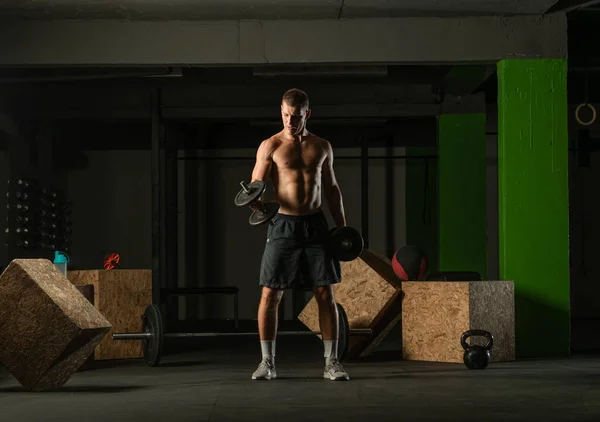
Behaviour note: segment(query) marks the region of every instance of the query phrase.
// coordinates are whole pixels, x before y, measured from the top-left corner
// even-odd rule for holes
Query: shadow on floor
[[[53,393],[120,393],[144,389],[147,387],[131,386],[99,386],[87,385],[85,386],[67,386],[54,390],[39,392],[44,394]],[[12,387],[6,387],[4,388],[0,387],[0,392],[5,393],[23,393],[27,392],[24,388],[16,386]],[[29,394],[35,393],[34,391]]]

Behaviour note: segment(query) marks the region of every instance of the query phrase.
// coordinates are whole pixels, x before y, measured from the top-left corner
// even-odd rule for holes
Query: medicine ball
[[[392,259],[392,267],[395,273],[402,281],[419,280],[423,279],[427,269],[427,258],[424,252],[419,247],[410,245],[401,248],[396,251]]]

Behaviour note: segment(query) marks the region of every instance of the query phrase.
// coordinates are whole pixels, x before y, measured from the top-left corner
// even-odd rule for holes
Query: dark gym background
[[[450,66],[401,65],[363,68],[349,66],[334,72],[322,67],[298,67],[281,72],[249,67],[195,68],[25,69],[0,69],[0,111],[15,117],[25,144],[14,145],[5,125],[0,142],[0,180],[9,179],[9,148],[28,148],[28,154],[16,173],[51,180],[66,191],[73,203],[72,269],[101,268],[103,257],[110,252],[121,253],[121,268],[152,268],[151,185],[151,133],[152,87],[161,87],[161,103],[166,106],[166,137],[179,145],[177,200],[178,224],[178,282],[181,287],[234,285],[240,287],[240,318],[254,320],[259,292],[256,286],[265,230],[247,225],[248,211],[233,207],[233,196],[239,189],[239,182],[250,178],[255,150],[261,140],[279,129],[278,110],[281,94],[290,87],[305,88],[311,99],[314,112],[308,128],[331,141],[339,158],[334,166],[342,189],[349,224],[364,231],[369,247],[390,255],[407,241],[406,203],[414,200],[406,193],[406,159],[372,159],[366,167],[359,157],[366,142],[371,156],[404,156],[418,149],[433,157],[412,163],[420,167],[425,181],[426,162],[435,167],[436,119]],[[600,227],[600,197],[596,194],[600,163],[594,149],[600,138],[598,122],[584,129],[573,118],[577,103],[598,101],[598,52],[591,43],[597,23],[597,9],[589,8],[569,15],[569,138],[571,143],[570,174],[572,345],[574,352],[600,349],[600,341],[585,333],[600,326],[600,288],[595,281],[600,275],[595,263],[600,249],[596,240]],[[498,278],[496,87],[495,73],[490,72],[489,77],[470,91],[486,94],[488,163],[488,279]],[[179,300],[179,318],[183,320],[228,318],[232,315],[231,302],[227,296]],[[14,258],[1,241],[0,267]],[[287,300],[284,312],[287,319],[295,319],[293,303]],[[5,221],[6,197],[0,194],[0,221]],[[425,225],[436,213],[423,202]],[[427,191],[435,195],[435,180],[428,180]],[[409,104],[403,111],[392,107],[392,103]],[[361,193],[368,193],[368,208],[361,200]],[[367,190],[363,184],[364,170],[368,170]]]

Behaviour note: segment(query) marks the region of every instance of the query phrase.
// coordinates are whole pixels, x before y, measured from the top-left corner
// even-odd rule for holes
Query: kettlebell
[[[461,335],[460,341],[464,351],[463,361],[467,368],[472,369],[485,369],[488,365],[491,358],[490,351],[493,345],[493,338],[492,334],[484,330],[468,330]],[[484,336],[489,340],[485,346],[467,344],[466,339],[472,336]]]

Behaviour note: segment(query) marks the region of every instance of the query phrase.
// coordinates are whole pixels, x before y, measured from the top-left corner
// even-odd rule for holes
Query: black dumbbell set
[[[266,185],[263,181],[257,180],[248,184],[244,181],[240,182],[242,188],[235,197],[234,204],[239,207],[258,205],[259,211],[253,211],[249,218],[250,225],[257,226],[270,222],[277,214],[280,208],[280,204],[276,201],[263,201],[262,197],[266,190]],[[360,256],[364,246],[364,240],[357,230],[348,226],[343,227],[330,229],[330,240],[328,246],[338,261],[351,261]]]
[[[7,225],[5,229],[7,245],[16,247],[20,249],[39,250],[47,249],[68,252],[70,247],[72,230],[71,225],[71,203],[62,191],[51,186],[43,186],[40,182],[23,177],[13,181],[9,180],[7,192],[8,204]]]

